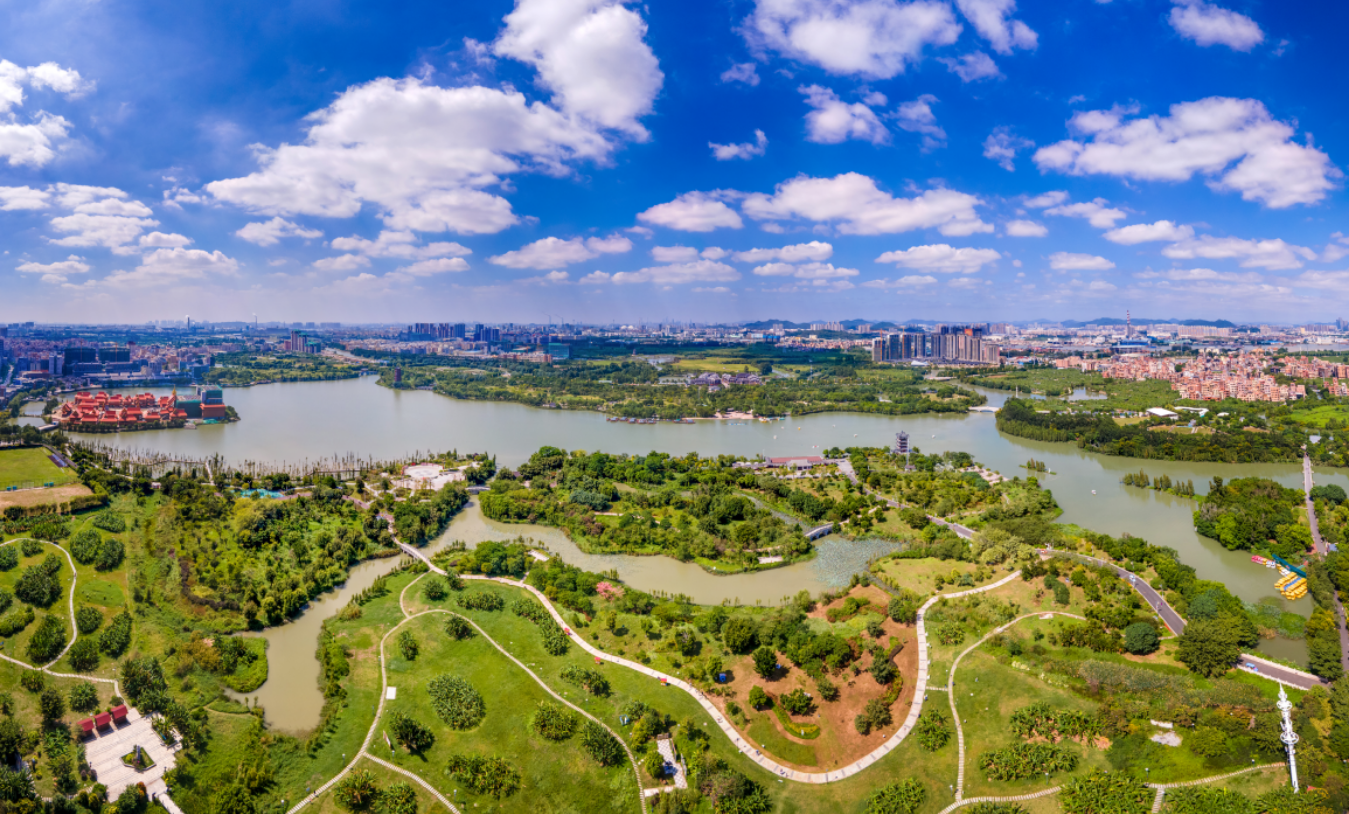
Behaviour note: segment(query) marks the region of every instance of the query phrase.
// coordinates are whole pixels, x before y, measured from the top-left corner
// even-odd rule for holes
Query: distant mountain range
[[[1234,323],[1227,320],[1202,320],[1192,319],[1188,320],[1160,319],[1140,317],[1131,320],[1134,325],[1144,325],[1156,323],[1163,324],[1176,324],[1188,326],[1201,326],[1227,328],[1235,327]],[[1059,323],[1065,327],[1082,327],[1088,325],[1121,326],[1127,322],[1123,319],[1113,318],[1102,318],[1086,321],[1065,320]]]

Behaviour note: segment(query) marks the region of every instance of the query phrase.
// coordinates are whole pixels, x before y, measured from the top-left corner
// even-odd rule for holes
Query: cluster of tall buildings
[[[887,333],[872,340],[872,362],[907,362],[927,360],[956,363],[997,365],[1000,361],[1001,347],[987,340],[987,325],[974,325],[939,325],[931,332],[915,327],[909,327],[900,332]]]
[[[319,354],[322,349],[322,343],[296,330],[291,330],[289,338],[281,343],[281,349],[288,352],[303,354]]]
[[[501,339],[501,329],[478,324],[452,323],[416,323],[406,333],[404,337],[405,341],[455,341],[499,343]]]

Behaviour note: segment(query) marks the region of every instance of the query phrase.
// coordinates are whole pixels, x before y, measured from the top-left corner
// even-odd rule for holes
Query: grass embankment
[[[378,735],[372,752],[427,779],[448,796],[454,795],[481,808],[497,805],[491,796],[475,793],[446,773],[446,764],[451,755],[499,756],[514,765],[522,774],[521,789],[505,803],[510,810],[557,810],[569,805],[578,811],[630,811],[637,800],[636,778],[628,761],[607,769],[597,765],[578,746],[579,734],[563,742],[551,742],[532,732],[530,722],[540,702],[557,702],[525,672],[480,635],[457,642],[443,632],[447,614],[429,613],[405,622],[397,636],[408,630],[420,643],[421,651],[414,661],[404,659],[394,638],[384,646],[390,686],[398,689],[397,699],[386,703],[381,733],[388,732],[387,717],[400,712],[427,725],[436,735],[436,744],[419,755],[400,749],[391,752]],[[446,725],[434,710],[426,685],[441,675],[458,676],[468,681],[486,700],[486,717],[472,730],[455,730]],[[516,625],[504,625],[517,644],[538,637],[530,622],[511,616]],[[574,701],[581,700],[578,689],[562,690]],[[505,618],[509,610],[496,612]]]
[[[1007,572],[992,569],[968,562],[930,558],[908,559],[903,558],[881,559],[871,566],[870,571],[895,590],[910,590],[924,597],[935,592],[935,578],[940,575],[951,588],[950,592],[967,590],[972,587],[980,587],[1005,577]],[[971,585],[959,584],[964,575],[970,575]]]
[[[60,486],[75,482],[77,477],[73,469],[58,467],[48,457],[50,453],[43,447],[26,447],[11,449],[0,449],[0,490],[13,486],[26,487],[41,486],[48,483]]]

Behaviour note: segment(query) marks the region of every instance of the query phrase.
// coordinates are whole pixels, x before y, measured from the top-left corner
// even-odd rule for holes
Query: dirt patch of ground
[[[885,617],[883,642],[905,643],[893,659],[904,687],[891,708],[892,724],[863,737],[857,731],[853,720],[872,699],[883,697],[889,687],[877,684],[868,671],[872,664],[872,656],[865,652],[855,661],[861,672],[854,676],[851,666],[829,675],[840,691],[838,701],[819,702],[815,681],[779,653],[781,668],[770,680],[758,677],[750,656],[731,656],[725,665],[733,680],[721,686],[740,707],[754,717],[767,719],[782,738],[793,743],[813,746],[818,759],[816,764],[797,763],[773,752],[773,744],[754,739],[730,715],[725,716],[748,741],[764,747],[763,751],[780,764],[801,770],[820,771],[847,765],[875,749],[896,732],[907,716],[914,697],[918,668],[918,648],[916,628],[911,625],[901,625]],[[817,739],[805,739],[791,733],[771,710],[756,713],[748,703],[749,691],[757,684],[775,699],[800,687],[817,699],[816,713],[808,716],[788,716],[794,723],[819,725],[821,733]],[[883,607],[889,596],[875,587],[853,588],[852,594]],[[808,616],[823,619],[828,608],[842,605],[842,598],[823,608],[818,607]],[[724,713],[728,696],[708,694],[708,698]],[[859,646],[870,645],[870,637],[863,633],[851,636]]]
[[[77,483],[58,487],[22,490],[11,492],[0,492],[0,510],[13,506],[28,508],[43,506],[58,506],[66,503],[75,498],[91,495],[91,491],[83,485]]]
[[[829,610],[841,608],[849,597],[855,597],[868,601],[874,611],[884,616],[887,612],[889,596],[886,592],[877,587],[868,585],[855,587],[845,595],[827,604],[819,604],[806,615],[810,618],[827,620]],[[868,609],[864,608],[859,613],[866,613]]]

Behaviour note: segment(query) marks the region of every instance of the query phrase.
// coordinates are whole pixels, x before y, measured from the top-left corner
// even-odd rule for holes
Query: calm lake
[[[1286,608],[1307,616],[1312,608],[1309,598],[1287,603],[1272,588],[1277,573],[1251,563],[1249,554],[1231,552],[1192,531],[1193,501],[1121,484],[1124,473],[1140,471],[1194,482],[1197,491],[1205,493],[1212,478],[1267,477],[1300,489],[1302,472],[1298,464],[1230,465],[1146,461],[1089,454],[1068,443],[1027,441],[998,433],[992,414],[883,417],[845,413],[814,415],[771,424],[707,421],[690,424],[627,425],[607,422],[600,414],[539,409],[509,404],[458,401],[424,391],[391,391],[368,378],[331,382],[291,383],[225,390],[226,400],[243,419],[233,424],[90,437],[119,447],[199,458],[218,453],[231,461],[301,462],[345,454],[390,459],[422,450],[489,451],[505,466],[517,466],[542,445],[620,453],[651,452],[780,456],[814,454],[833,446],[892,446],[896,432],[908,431],[913,445],[925,452],[966,450],[979,462],[1012,478],[1030,458],[1045,462],[1053,473],[1041,478],[1064,510],[1060,520],[1113,535],[1128,533],[1175,549],[1203,578],[1221,581],[1247,602],[1274,597]],[[623,580],[641,589],[685,593],[700,602],[776,603],[796,591],[838,586],[886,546],[826,540],[815,561],[755,574],[719,577],[667,558],[585,555],[559,532],[546,528],[496,524],[483,518],[474,505],[454,521],[440,542],[459,538],[469,543],[525,535],[539,540],[568,562],[594,571],[616,568]],[[314,726],[321,706],[314,653],[320,623],[396,562],[379,560],[355,568],[346,586],[317,601],[294,622],[268,631],[272,678],[257,693],[275,726],[294,731]],[[1305,660],[1304,643],[1275,639],[1261,645],[1264,653]],[[1349,476],[1337,470],[1316,469],[1316,481],[1349,487]],[[999,406],[1012,394],[984,389],[990,405]]]

